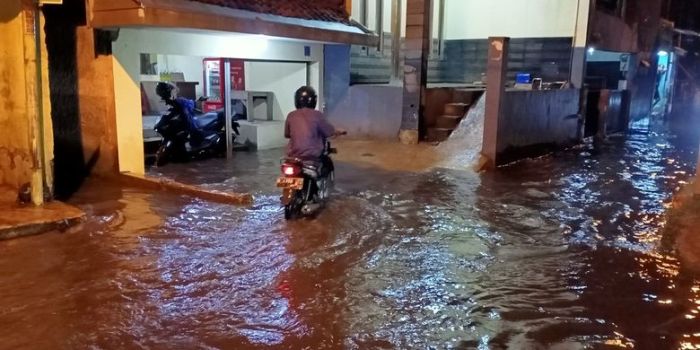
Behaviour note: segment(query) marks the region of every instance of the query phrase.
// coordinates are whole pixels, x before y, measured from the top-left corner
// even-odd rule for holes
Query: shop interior
[[[283,136],[283,126],[286,115],[294,109],[293,92],[300,86],[308,84],[308,64],[304,62],[293,62],[231,59],[232,111],[233,119],[240,124],[240,134],[236,139],[234,148],[239,151],[269,149],[283,147],[286,142]],[[168,108],[155,92],[156,85],[162,81],[171,82],[177,86],[177,96],[196,101],[196,108],[206,113],[224,108],[224,99],[223,58],[152,54],[140,54],[141,77],[140,84],[142,100],[143,134],[147,163],[163,138],[153,128]]]
[[[159,82],[169,82],[177,86],[176,93],[196,109],[193,114],[217,111],[206,126],[217,128],[226,121],[226,131],[212,133],[208,129],[196,136],[205,139],[184,146],[193,146],[184,153],[180,146],[170,154],[176,154],[168,161],[177,162],[191,158],[199,158],[201,147],[212,144],[204,158],[222,155],[232,159],[243,152],[281,148],[285,147],[284,124],[287,114],[294,110],[293,94],[300,86],[309,85],[319,91],[319,104],[322,104],[323,43],[314,42],[261,35],[177,28],[120,28],[117,38],[112,44],[114,66],[115,106],[119,168],[120,172],[143,175],[153,162],[155,153],[161,145],[162,136],[152,129],[169,109],[155,90]],[[195,132],[199,132],[193,124],[207,118],[187,118],[187,131],[192,127]],[[234,138],[234,124],[238,124],[239,135],[235,135],[235,143],[223,142]],[[223,87],[230,83],[230,91]],[[231,109],[222,108],[230,103]],[[229,113],[231,118],[221,117]],[[227,102],[225,95],[231,96]]]

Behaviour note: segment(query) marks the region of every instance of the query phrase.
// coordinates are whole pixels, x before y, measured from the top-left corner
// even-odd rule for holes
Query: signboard
[[[245,62],[242,60],[231,60],[231,83],[233,91],[245,91]]]
[[[63,4],[63,0],[39,0],[39,4],[40,6],[47,5],[61,5]]]

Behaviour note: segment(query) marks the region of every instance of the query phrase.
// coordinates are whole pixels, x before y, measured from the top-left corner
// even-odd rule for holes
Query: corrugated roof
[[[192,1],[236,9],[288,17],[331,22],[349,23],[349,19],[345,7],[344,0],[190,0]]]

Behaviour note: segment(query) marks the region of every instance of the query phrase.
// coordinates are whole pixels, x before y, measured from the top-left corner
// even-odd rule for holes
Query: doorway
[[[658,54],[657,78],[654,92],[653,107],[653,111],[658,113],[665,114],[670,112],[672,107],[672,99],[675,71],[675,55],[674,53],[661,50]]]

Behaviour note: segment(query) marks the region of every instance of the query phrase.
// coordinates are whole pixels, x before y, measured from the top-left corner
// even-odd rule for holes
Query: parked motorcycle
[[[157,93],[169,107],[168,113],[162,116],[154,128],[164,138],[156,154],[155,166],[162,166],[171,161],[185,161],[195,158],[224,154],[226,150],[225,127],[225,114],[224,110],[207,113],[203,113],[194,107],[194,101],[183,98],[173,98],[172,93],[174,88],[171,84],[159,83],[156,89]],[[238,129],[240,125],[236,122],[232,121],[234,136],[240,134]]]
[[[329,196],[335,180],[335,171],[333,162],[330,155],[337,153],[336,149],[332,148],[330,142],[326,142],[323,154],[318,161],[310,161],[293,158],[283,158],[281,164],[282,175],[277,181],[277,187],[283,190],[281,201],[284,208],[285,219],[290,220],[303,216],[311,215],[324,206]]]

